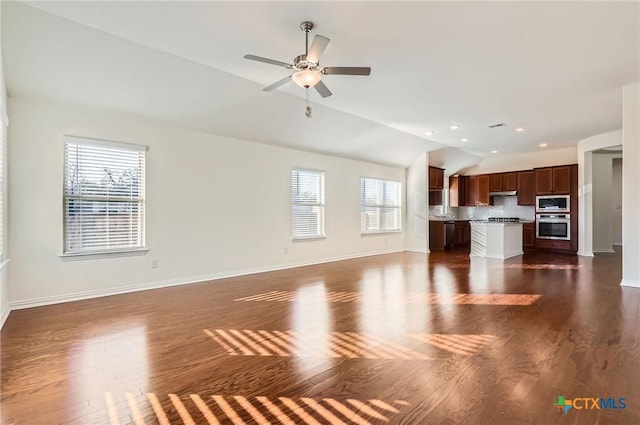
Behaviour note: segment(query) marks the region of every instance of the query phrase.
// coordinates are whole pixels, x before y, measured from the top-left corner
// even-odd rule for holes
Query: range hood
[[[489,196],[513,196],[517,195],[517,191],[513,190],[515,191],[505,191],[489,192]]]

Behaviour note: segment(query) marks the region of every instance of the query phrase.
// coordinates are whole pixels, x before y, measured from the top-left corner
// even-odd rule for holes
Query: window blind
[[[293,238],[298,239],[318,237],[324,237],[324,173],[315,171],[301,170],[293,169],[291,179],[292,201],[292,220]]]
[[[401,183],[397,182],[370,178],[361,178],[361,233],[371,233],[395,231],[401,230],[401,218],[402,214],[401,201]]]
[[[145,177],[145,147],[141,146],[72,137],[66,136],[65,142],[64,185],[64,250],[65,254],[119,251],[144,247],[144,199]]]

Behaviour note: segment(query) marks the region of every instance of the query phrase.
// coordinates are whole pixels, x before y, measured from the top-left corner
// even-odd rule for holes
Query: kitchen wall
[[[613,167],[612,174],[612,181],[613,201],[611,206],[612,226],[612,239],[613,245],[622,245],[622,178],[623,162],[622,158],[614,158],[612,162]]]
[[[463,220],[485,220],[491,217],[517,217],[523,220],[535,220],[535,210],[534,206],[523,206],[517,205],[517,196],[500,196],[493,198],[494,202],[494,206],[470,207],[452,207],[447,210],[444,206],[429,206],[429,215],[430,219],[442,219],[442,215],[447,215],[447,218]]]
[[[401,251],[405,250],[405,232],[360,236],[360,176],[366,176],[399,181],[405,186],[406,170],[202,133],[122,112],[50,102],[10,98],[9,159],[10,223],[9,245],[11,249],[9,297],[13,308],[176,284],[378,253]],[[67,261],[60,258],[63,240],[62,218],[63,140],[65,134],[148,145],[146,175],[146,229],[148,253],[143,256]],[[326,239],[292,242],[291,234],[290,174],[294,166],[326,171]],[[158,268],[151,268],[152,260],[158,260]]]

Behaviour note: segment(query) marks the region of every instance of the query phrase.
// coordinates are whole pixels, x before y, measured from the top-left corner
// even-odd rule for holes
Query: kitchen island
[[[470,257],[476,257],[502,259],[506,259],[523,254],[522,234],[522,222],[516,222],[473,221],[470,221],[471,229],[471,250]]]

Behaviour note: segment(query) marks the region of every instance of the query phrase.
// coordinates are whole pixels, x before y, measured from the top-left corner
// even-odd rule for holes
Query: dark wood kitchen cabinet
[[[535,205],[536,190],[535,173],[532,169],[532,171],[522,171],[517,173],[517,201],[518,205]]]
[[[476,205],[482,206],[486,206],[490,205],[489,193],[490,183],[490,175],[478,175],[477,178],[477,188],[476,201]]]
[[[522,226],[523,235],[522,237],[523,243],[523,247],[528,248],[533,248],[535,245],[535,225],[534,221],[529,223],[523,223]]]
[[[486,206],[490,204],[489,194],[490,180],[490,175],[476,175],[474,176],[469,176],[466,182],[466,189],[465,206]]]
[[[507,173],[503,173],[502,178],[502,191],[513,191],[517,190],[517,173],[515,172],[511,172]]]
[[[431,166],[429,166],[429,190],[432,191],[442,190],[444,186],[444,169],[439,168]]]
[[[571,188],[571,165],[567,166],[549,167],[535,169],[536,189],[536,195],[570,194]]]
[[[495,174],[491,174],[490,177],[490,184],[489,191],[492,192],[498,192],[503,191],[503,174],[501,173],[497,173]]]
[[[454,226],[454,240],[453,242],[455,246],[462,245],[466,245],[470,244],[471,237],[470,226],[469,221],[456,220]]]
[[[467,186],[468,177],[464,176],[457,176],[450,176],[449,181],[449,206],[454,207],[466,206]]]

